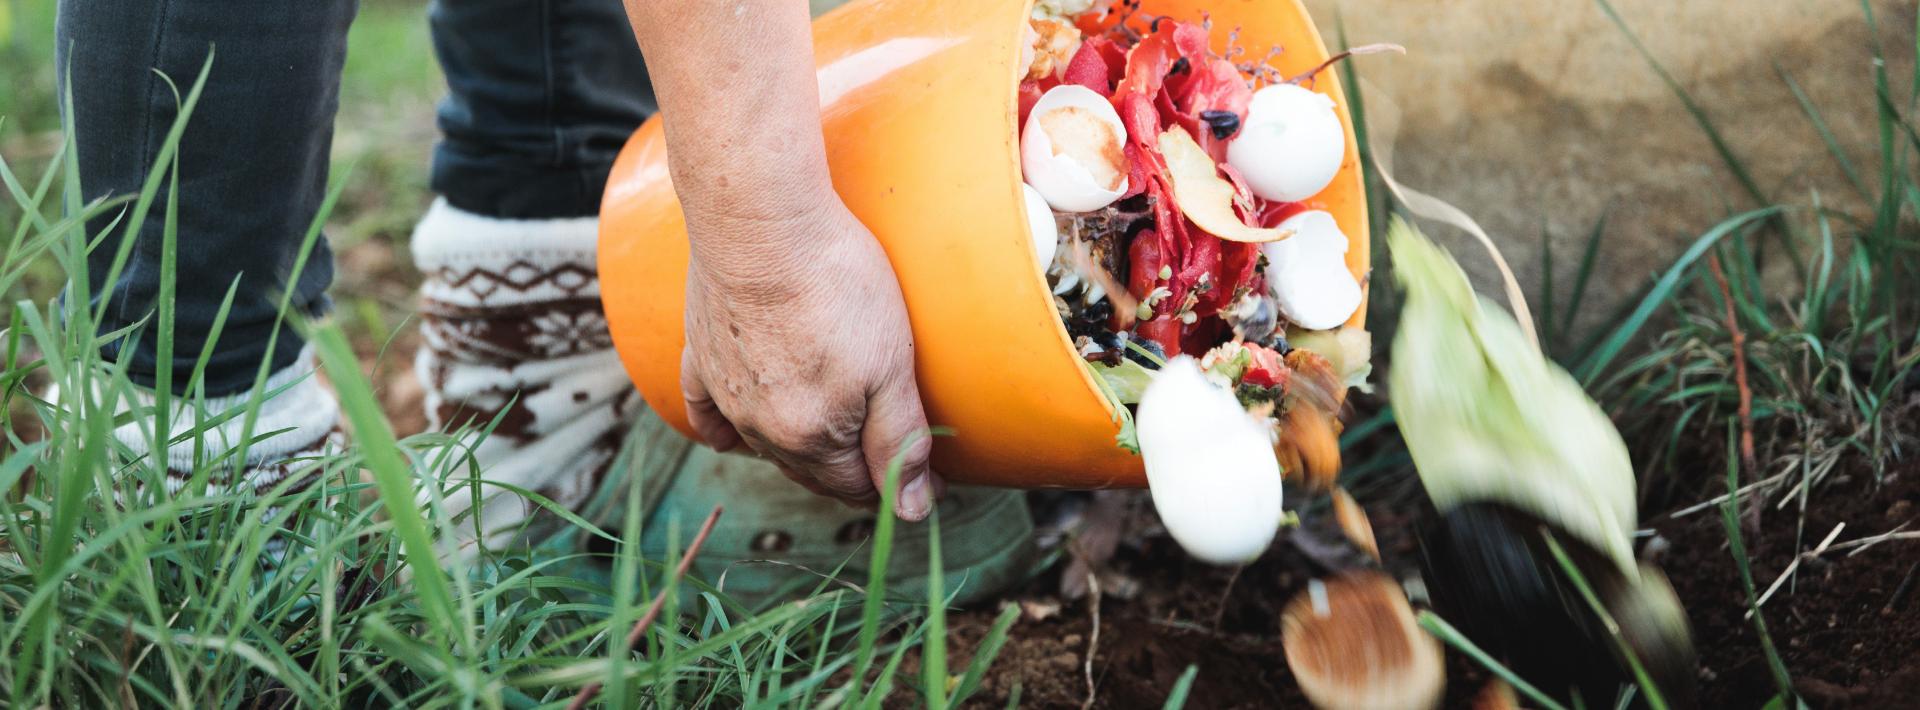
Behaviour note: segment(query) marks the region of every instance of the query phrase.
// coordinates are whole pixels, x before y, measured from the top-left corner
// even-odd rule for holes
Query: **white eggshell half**
[[[1282,241],[1263,244],[1262,249],[1268,261],[1268,279],[1280,310],[1295,324],[1310,330],[1323,330],[1337,327],[1345,323],[1362,302],[1362,290],[1344,262],[1350,244],[1331,213],[1318,210],[1303,212],[1282,222],[1278,228],[1293,231],[1294,235]]]
[[[1345,324],[1362,302],[1362,292],[1358,284],[1342,265],[1337,268],[1315,269],[1298,269],[1284,273],[1275,289],[1277,306],[1296,324],[1310,330],[1329,330]]]
[[[1268,200],[1294,202],[1307,199],[1325,189],[1337,174],[1345,156],[1345,133],[1331,97],[1291,84],[1276,84],[1262,88],[1253,94],[1242,128],[1227,146],[1227,162],[1242,175],[1255,195]]]
[[[1108,99],[1083,86],[1068,84],[1056,87],[1043,94],[1031,111],[1021,137],[1021,152],[1024,181],[1038,191],[1050,206],[1063,212],[1087,212],[1102,208],[1117,200],[1127,189],[1127,166],[1121,152],[1126,138],[1125,127]],[[1056,145],[1103,146],[1111,150],[1089,151],[1119,157],[1117,164],[1089,167],[1067,151],[1056,151]],[[1076,136],[1051,136],[1042,118],[1058,111],[1072,111],[1089,120],[1064,121],[1060,124],[1078,132]],[[1091,167],[1098,167],[1118,174],[1117,186],[1100,183]]]
[[[1281,222],[1276,228],[1284,232],[1291,231],[1293,235],[1280,241],[1262,243],[1261,248],[1269,263],[1269,270],[1283,271],[1294,264],[1324,258],[1328,255],[1343,259],[1349,248],[1349,239],[1339,227],[1336,219],[1331,213],[1320,210],[1311,210],[1296,214]]]
[[[1054,259],[1058,245],[1058,228],[1051,208],[1033,186],[1022,184],[1025,210],[1037,264],[1043,271],[1048,269]]]
[[[1215,564],[1240,564],[1256,558],[1271,544],[1282,519],[1281,473],[1268,429],[1246,412],[1231,393],[1207,380],[1193,357],[1181,356],[1169,361],[1142,394],[1135,423],[1152,498],[1164,525],[1174,539],[1194,557]]]

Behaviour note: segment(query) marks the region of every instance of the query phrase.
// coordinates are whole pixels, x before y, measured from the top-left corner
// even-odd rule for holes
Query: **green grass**
[[[1738,500],[1739,476],[1736,429],[1728,425],[1727,468],[1726,482],[1728,497],[1721,505],[1722,521],[1729,543],[1729,550],[1739,574],[1741,587],[1773,679],[1781,699],[1795,697],[1789,672],[1775,645],[1760,608],[1751,568],[1751,563],[1741,530]]]
[[[547,554],[520,547],[442,564],[435,545],[469,520],[445,513],[444,499],[477,492],[464,448],[485,430],[396,438],[340,326],[283,319],[314,342],[357,444],[304,462],[321,483],[293,493],[296,476],[264,496],[230,493],[211,483],[245,453],[213,446],[207,432],[230,420],[252,430],[267,390],[228,410],[210,411],[201,384],[206,352],[181,388],[189,397],[140,399],[126,375],[128,360],[102,360],[100,344],[152,328],[164,353],[173,351],[171,260],[164,264],[158,311],[127,332],[99,333],[101,308],[89,305],[87,253],[100,248],[117,255],[112,271],[123,269],[135,229],[158,222],[168,246],[178,239],[176,200],[157,197],[174,180],[181,130],[205,79],[182,90],[182,113],[140,195],[88,203],[79,197],[71,142],[57,145],[34,180],[0,157],[0,183],[16,217],[1,223],[0,293],[20,294],[29,274],[53,273],[70,297],[51,301],[44,290],[14,301],[5,314],[3,392],[11,413],[0,448],[0,703],[12,707],[242,707],[285,700],[305,706],[514,707],[562,706],[589,683],[605,682],[598,705],[758,706],[835,700],[868,708],[917,694],[930,706],[957,704],[978,688],[1017,614],[1003,614],[959,677],[951,677],[945,660],[945,587],[935,574],[923,599],[896,599],[877,572],[863,595],[821,586],[801,600],[751,610],[700,579],[675,580],[673,561],[641,557],[639,485],[628,486],[619,535],[567,515],[560,534],[616,541],[610,554]],[[672,589],[668,611],[631,650],[619,644],[653,590]],[[194,451],[193,479],[177,494],[161,495],[165,456],[137,452]],[[306,254],[356,176],[339,174],[306,236]],[[892,543],[891,518],[883,516],[871,550],[873,570],[885,570]],[[646,452],[629,445],[617,461],[622,470],[638,470]],[[287,544],[276,565],[259,564],[272,539]],[[87,233],[88,217],[120,215],[104,232]],[[899,671],[906,658],[920,658],[922,678],[908,678]],[[275,432],[250,432],[242,440],[252,443]]]
[[[1915,70],[1905,102],[1895,98],[1880,45],[1870,46],[1878,108],[1875,162],[1860,162],[1834,135],[1820,109],[1785,70],[1778,73],[1847,182],[1870,205],[1865,215],[1835,211],[1814,188],[1799,196],[1766,194],[1707,111],[1633,34],[1629,22],[1605,0],[1596,1],[1703,132],[1751,206],[1716,223],[1691,240],[1675,261],[1640,287],[1637,296],[1603,317],[1582,313],[1586,289],[1603,254],[1604,214],[1588,235],[1565,306],[1556,307],[1552,281],[1541,283],[1537,326],[1548,354],[1571,370],[1618,421],[1641,469],[1642,510],[1652,514],[1725,490],[1728,542],[1750,604],[1753,598],[1750,558],[1731,510],[1741,500],[1739,447],[1701,446],[1739,427],[1733,327],[1745,336],[1757,470],[1746,472],[1751,496],[1772,510],[1795,506],[1803,530],[1805,510],[1837,472],[1861,472],[1878,482],[1893,461],[1913,456],[1920,443],[1920,413],[1907,402],[1920,385],[1920,225],[1920,177],[1915,174],[1920,138],[1911,119],[1920,96],[1920,69]],[[1391,491],[1411,469],[1403,451],[1389,442],[1394,413],[1385,407],[1347,430],[1340,441],[1351,457],[1342,480]],[[1423,613],[1422,625],[1547,708],[1553,705],[1438,617]],[[1791,677],[1756,608],[1753,617],[1784,707],[1792,701]],[[1724,264],[1729,287],[1723,296],[1708,264],[1715,259]],[[1545,251],[1541,270],[1548,280],[1556,270],[1552,251]],[[1862,2],[1863,20],[1876,38],[1871,4]],[[1711,474],[1717,462],[1730,470],[1726,482]],[[1766,269],[1765,264],[1783,258],[1794,269]],[[1580,335],[1580,321],[1602,325]],[[1392,327],[1369,316],[1376,331]],[[1355,122],[1365,119],[1356,97]]]
[[[1861,466],[1880,479],[1889,464],[1920,442],[1916,413],[1902,407],[1920,361],[1920,315],[1913,285],[1920,282],[1920,231],[1913,222],[1920,209],[1920,183],[1914,172],[1916,143],[1898,139],[1914,130],[1890,98],[1884,58],[1877,43],[1871,46],[1878,103],[1877,191],[1831,132],[1820,110],[1784,71],[1779,74],[1850,185],[1869,198],[1870,217],[1832,211],[1816,189],[1797,202],[1782,202],[1740,179],[1759,209],[1728,218],[1697,240],[1676,266],[1664,273],[1635,309],[1575,370],[1617,412],[1637,412],[1628,440],[1653,443],[1638,452],[1654,502],[1703,490],[1711,483],[1684,463],[1703,452],[1682,447],[1685,441],[1711,441],[1720,427],[1737,416],[1732,326],[1744,333],[1759,470],[1747,472],[1750,483],[1772,470],[1787,473],[1756,493],[1782,507],[1795,500],[1803,510],[1808,496],[1836,470]],[[1634,44],[1712,140],[1717,154],[1736,177],[1749,174],[1740,156],[1721,138],[1711,119],[1644,47]],[[1724,296],[1702,262],[1711,253],[1726,265],[1728,288]],[[1665,322],[1667,328],[1633,356],[1620,359],[1642,330]],[[1763,265],[1783,255],[1801,267],[1786,275],[1773,275]],[[1861,4],[1870,35],[1877,37],[1871,5]],[[1597,2],[1625,32],[1627,23],[1603,0]],[[1729,304],[1736,315],[1731,326],[1725,314]]]

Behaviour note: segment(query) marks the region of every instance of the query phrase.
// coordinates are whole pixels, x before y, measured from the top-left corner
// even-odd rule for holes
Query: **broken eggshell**
[[[1208,380],[1193,357],[1181,356],[1168,361],[1142,394],[1134,421],[1152,500],[1168,532],[1189,554],[1214,564],[1240,564],[1256,558],[1269,546],[1282,520],[1281,472],[1274,452],[1271,428],[1247,413],[1230,391]]]
[[[1243,176],[1255,195],[1271,201],[1296,202],[1310,198],[1325,189],[1339,172],[1346,153],[1345,132],[1332,98],[1297,85],[1277,83],[1254,92],[1244,121],[1238,135],[1227,144],[1227,163]]]
[[[1300,213],[1283,221],[1277,229],[1293,232],[1291,238],[1261,245],[1268,262],[1269,281],[1281,310],[1293,323],[1310,330],[1324,330],[1339,327],[1359,308],[1364,296],[1359,284],[1347,267],[1345,256],[1349,246],[1348,238],[1340,229],[1333,215],[1324,211],[1313,210]]]
[[[1036,261],[1043,271],[1049,268],[1054,259],[1058,246],[1058,227],[1051,209],[1039,192],[1029,185],[1022,184],[1024,205]]]
[[[1108,206],[1127,191],[1128,165],[1124,153],[1125,127],[1109,100],[1086,87],[1065,83],[1044,93],[1031,110],[1021,137],[1021,161],[1025,182],[1033,187],[1053,209],[1065,212],[1088,212]]]

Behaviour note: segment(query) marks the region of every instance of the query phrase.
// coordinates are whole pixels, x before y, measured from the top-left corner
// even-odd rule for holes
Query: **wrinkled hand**
[[[723,452],[744,443],[809,490],[856,504],[875,502],[892,458],[906,446],[896,510],[901,519],[925,519],[944,484],[929,470],[930,441],[913,371],[913,342],[900,290],[888,260],[870,232],[831,193],[793,216],[771,220],[689,216],[695,245],[689,270],[682,386],[692,426],[706,443]],[[702,250],[700,243],[752,246]]]

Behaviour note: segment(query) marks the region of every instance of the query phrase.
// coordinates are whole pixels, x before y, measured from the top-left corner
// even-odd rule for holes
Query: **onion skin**
[[[1405,594],[1393,579],[1376,571],[1353,571],[1311,583],[1282,609],[1282,642],[1287,663],[1301,689],[1313,705],[1324,710],[1374,710],[1382,708],[1417,710],[1439,706],[1446,684],[1443,655],[1437,639],[1420,630]]]

